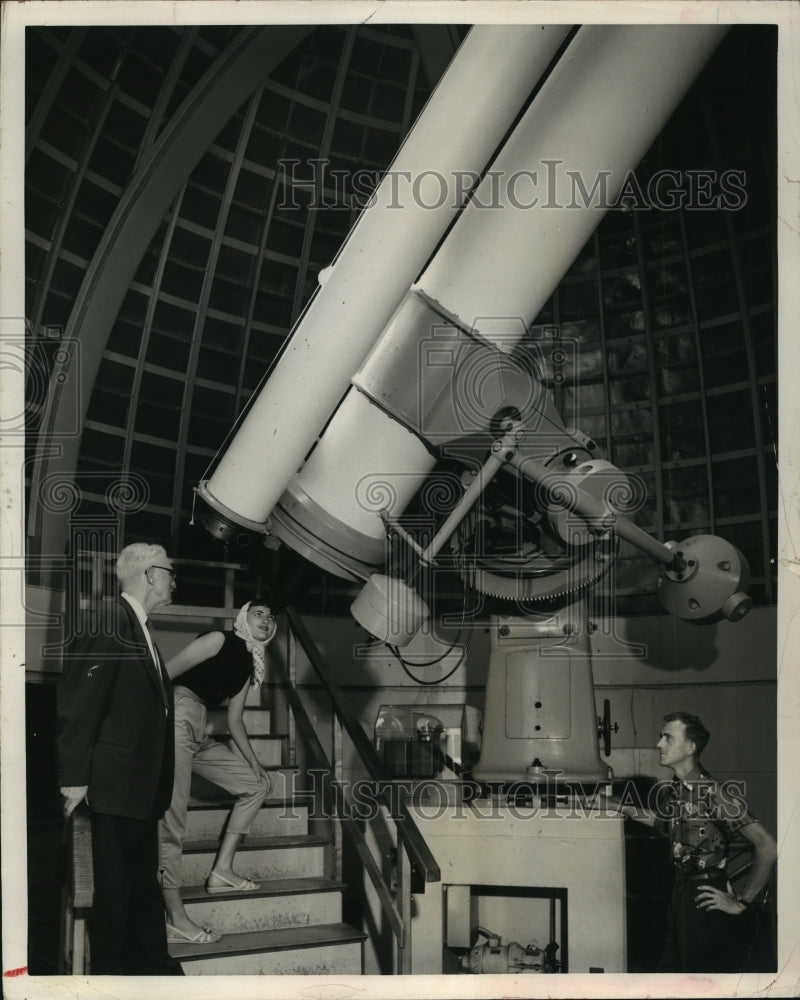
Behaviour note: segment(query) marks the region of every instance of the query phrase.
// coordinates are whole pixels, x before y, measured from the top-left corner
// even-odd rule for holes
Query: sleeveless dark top
[[[223,645],[217,655],[199,664],[175,679],[175,687],[183,686],[193,691],[209,710],[219,708],[224,700],[238,693],[252,674],[252,654],[247,650],[246,643],[232,632],[225,632]]]

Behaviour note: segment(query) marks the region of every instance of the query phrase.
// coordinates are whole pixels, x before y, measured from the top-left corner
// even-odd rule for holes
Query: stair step
[[[289,767],[269,765],[264,768],[272,778],[273,786],[270,799],[290,799],[296,796],[305,794],[306,790],[300,787],[300,783],[307,780],[300,775],[297,767]],[[232,801],[230,794],[223,789],[198,775],[193,774],[191,780],[191,794],[192,804],[203,802],[214,802],[219,803]]]
[[[251,684],[248,689],[245,699],[245,706],[257,708],[268,712],[271,706],[269,704],[265,704],[265,700],[273,701],[270,693],[256,686]]]
[[[233,898],[241,898],[245,895],[255,898],[262,898],[275,896],[300,895],[324,892],[336,893],[342,891],[346,887],[346,883],[325,877],[296,877],[284,879],[275,879],[264,883],[259,890],[251,893],[232,892],[211,896],[206,892],[204,885],[196,885],[186,886],[181,889],[181,895],[185,904],[209,899],[222,900]]]
[[[308,805],[297,800],[275,798],[267,800],[262,807],[251,828],[249,836],[255,838],[282,835],[302,834],[307,832],[308,816]],[[207,803],[190,808],[187,818],[185,839],[190,840],[205,840],[219,837],[235,800],[229,798],[229,802]]]
[[[186,975],[303,975],[362,974],[361,950],[366,934],[351,926],[340,923],[228,934],[215,944],[177,944],[169,946],[170,953],[181,961]]]
[[[306,875],[321,876],[324,872],[324,849],[327,842],[325,838],[311,835],[288,835],[265,838],[247,838],[239,848],[236,855],[235,870],[243,876],[259,882],[266,880]],[[181,886],[187,886],[204,883],[210,871],[218,846],[218,839],[184,842],[181,870]]]
[[[244,723],[246,731],[250,736],[257,735],[270,735],[272,719],[270,710],[265,708],[245,705],[244,710]],[[207,735],[229,735],[227,720],[227,709],[211,709],[207,711],[206,730]]]
[[[258,761],[264,766],[280,767],[282,765],[283,741],[288,738],[284,735],[262,735],[249,733],[249,737],[251,745]],[[219,734],[216,738],[221,742],[226,743],[235,750],[232,739],[229,735]]]
[[[314,835],[302,834],[291,834],[267,837],[247,837],[239,847],[238,853],[260,850],[281,850],[293,847],[308,847],[320,845],[324,846],[327,842],[325,838]],[[184,855],[197,853],[216,852],[218,845],[218,840],[215,838],[185,841],[183,847]]]
[[[201,926],[208,926],[221,933],[227,934],[301,926],[335,923],[341,921],[344,883],[324,878],[309,878],[276,879],[262,883],[260,890],[245,893],[233,892],[209,895],[203,886],[190,886],[183,889],[182,896],[191,919]]]

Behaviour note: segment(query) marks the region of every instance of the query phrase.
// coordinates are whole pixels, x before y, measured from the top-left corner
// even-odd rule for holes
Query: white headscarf
[[[276,633],[277,627],[274,621],[272,629],[265,641],[255,640],[252,634],[247,621],[247,614],[252,602],[248,602],[240,609],[234,624],[234,633],[245,642],[248,650],[252,655],[253,664],[252,683],[259,686],[265,681],[265,668],[264,651],[266,646],[272,639]]]

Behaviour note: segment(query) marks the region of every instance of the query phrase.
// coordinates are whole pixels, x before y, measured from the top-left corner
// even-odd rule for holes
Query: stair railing
[[[89,911],[93,905],[94,891],[91,820],[88,807],[82,803],[76,807],[69,819],[65,821],[65,836],[68,842],[68,877],[62,914],[60,971],[74,975],[86,975],[90,973],[89,943],[87,929]]]
[[[290,608],[286,612],[291,634],[301,646],[330,699],[336,720],[348,735],[364,767],[375,782],[381,799],[396,826],[397,838],[396,899],[389,887],[358,823],[353,819],[341,782],[333,779],[331,764],[300,697],[285,668],[273,658],[271,663],[282,683],[297,727],[316,764],[329,778],[323,783],[328,806],[351,838],[394,934],[396,949],[396,971],[400,974],[411,973],[411,914],[412,878],[421,879],[424,883],[441,881],[441,872],[403,797],[390,795],[382,765],[362,726],[349,710],[341,690],[325,669],[321,653],[296,611]],[[340,761],[341,755],[334,735],[334,754]]]

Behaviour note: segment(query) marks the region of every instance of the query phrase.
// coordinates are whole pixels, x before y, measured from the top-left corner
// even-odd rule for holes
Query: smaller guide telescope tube
[[[200,495],[219,513],[246,527],[264,523],[345,392],[353,376],[459,210],[466,174],[479,175],[570,30],[570,26],[475,26],[463,42],[375,194],[375,202],[364,209],[336,259],[327,280],[318,291],[271,374],[208,481],[201,485]],[[413,197],[416,182],[421,198]]]

